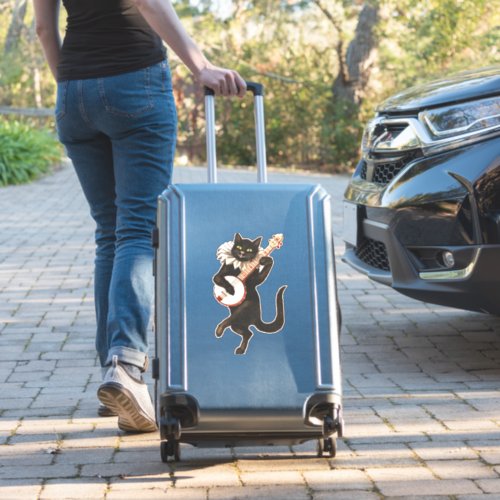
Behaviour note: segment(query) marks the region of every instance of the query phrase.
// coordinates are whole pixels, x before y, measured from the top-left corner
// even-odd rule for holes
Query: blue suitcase
[[[180,442],[200,447],[224,447],[258,445],[298,444],[310,440],[317,440],[318,455],[325,453],[335,457],[336,447],[335,435],[342,436],[343,428],[339,336],[340,324],[336,288],[330,202],[330,196],[318,185],[289,185],[267,184],[264,123],[263,90],[260,84],[249,83],[249,89],[254,93],[257,157],[259,184],[216,184],[214,95],[206,89],[207,145],[209,184],[173,184],[160,195],[154,240],[156,293],[155,316],[156,353],[153,362],[157,418],[160,431],[162,460],[180,460]]]

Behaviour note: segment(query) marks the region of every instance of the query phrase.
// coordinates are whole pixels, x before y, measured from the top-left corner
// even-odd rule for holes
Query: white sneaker
[[[97,395],[102,404],[118,415],[118,425],[121,430],[135,432],[153,432],[157,430],[154,409],[148,389],[147,384],[132,377],[123,366],[118,363],[118,356],[113,356],[112,361],[112,365],[108,370],[101,385],[97,391]]]

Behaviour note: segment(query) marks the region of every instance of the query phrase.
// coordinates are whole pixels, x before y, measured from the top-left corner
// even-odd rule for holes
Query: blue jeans
[[[152,271],[153,252],[151,242],[151,233],[155,223],[157,198],[170,182],[176,141],[177,118],[168,63],[165,61],[147,68],[115,76],[91,79],[58,82],[56,112],[58,135],[72,161],[96,225],[96,251],[94,284],[97,327],[96,347],[102,367],[110,364],[113,355],[117,355],[120,361],[145,369],[147,364],[147,333],[153,301],[154,285]]]

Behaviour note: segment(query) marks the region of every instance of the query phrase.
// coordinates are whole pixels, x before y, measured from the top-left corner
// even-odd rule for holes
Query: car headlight
[[[369,122],[365,130],[362,143],[362,150],[364,158],[370,158],[372,153],[378,153],[400,155],[410,150],[420,149],[425,156],[438,152],[448,150],[466,145],[500,133],[500,97],[493,97],[421,111],[417,117],[407,118],[401,118],[379,115]]]
[[[419,115],[420,120],[425,123],[432,135],[437,138],[449,138],[456,136],[479,134],[493,130],[500,127],[500,97],[493,97],[460,104],[456,104],[440,108],[423,111]]]

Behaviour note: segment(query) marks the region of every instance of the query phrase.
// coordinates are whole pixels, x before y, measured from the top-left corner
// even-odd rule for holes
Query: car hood
[[[378,106],[377,112],[404,112],[415,111],[447,104],[500,94],[500,65],[473,71],[469,71],[457,74],[421,85],[410,88],[394,95]]]

